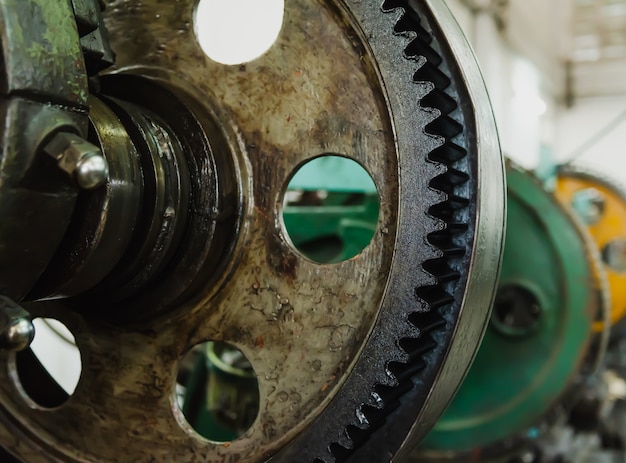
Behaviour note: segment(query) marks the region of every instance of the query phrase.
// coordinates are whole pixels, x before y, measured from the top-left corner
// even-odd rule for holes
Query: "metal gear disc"
[[[35,317],[57,318],[72,330],[82,357],[82,374],[75,392],[61,407],[38,406],[19,384],[19,354],[0,354],[0,444],[26,462],[198,462],[387,461],[403,457],[430,430],[465,375],[486,326],[502,255],[505,200],[503,165],[487,95],[471,50],[443,1],[287,0],[280,37],[262,57],[238,66],[224,66],[209,59],[200,48],[193,32],[195,1],[109,1],[103,17],[117,58],[115,70],[103,78],[97,96],[107,101],[130,101],[160,115],[172,128],[179,124],[175,111],[159,113],[158,94],[189,103],[198,120],[208,120],[220,142],[214,166],[189,169],[209,186],[219,181],[208,171],[226,169],[234,174],[227,188],[238,222],[224,242],[221,264],[209,268],[217,274],[189,284],[182,259],[169,275],[128,300],[108,292],[23,304]],[[376,235],[359,256],[337,264],[319,265],[305,258],[292,247],[281,220],[282,197],[291,174],[305,161],[331,152],[357,161],[374,179],[381,204]],[[183,354],[205,340],[228,341],[247,356],[259,379],[260,411],[248,433],[233,442],[210,442],[196,434],[184,420],[174,398],[176,370]],[[191,203],[188,220],[220,221],[220,211],[202,210]],[[184,283],[188,290],[169,294]]]

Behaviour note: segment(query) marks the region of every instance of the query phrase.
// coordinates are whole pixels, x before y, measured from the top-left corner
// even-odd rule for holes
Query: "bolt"
[[[19,351],[28,347],[34,338],[35,330],[30,314],[10,299],[0,295],[0,349],[14,351]]]
[[[104,185],[108,179],[109,171],[107,162],[99,148],[75,134],[67,132],[58,132],[52,139],[43,149],[44,152],[56,160],[59,168],[67,174],[77,183],[80,188],[87,189],[94,189]]]
[[[102,185],[106,182],[108,175],[108,166],[106,161],[102,155],[92,153],[79,160],[76,168],[75,175],[77,182],[82,189],[93,189]]]

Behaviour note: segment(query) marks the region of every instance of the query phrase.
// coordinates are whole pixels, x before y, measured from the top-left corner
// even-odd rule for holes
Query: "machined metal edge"
[[[425,0],[440,30],[446,31],[447,44],[460,64],[459,69],[474,109],[476,132],[477,136],[475,149],[478,153],[477,190],[478,203],[476,207],[477,221],[473,245],[473,254],[468,276],[468,283],[454,337],[429,399],[402,446],[401,458],[407,457],[409,453],[429,431],[435,423],[460,386],[475,356],[487,326],[495,296],[504,247],[506,216],[506,191],[505,168],[498,139],[497,130],[486,87],[474,53],[447,6],[441,1]],[[469,340],[471,335],[479,341],[474,344]]]

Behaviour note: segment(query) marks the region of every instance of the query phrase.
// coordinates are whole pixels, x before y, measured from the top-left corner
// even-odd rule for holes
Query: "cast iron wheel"
[[[503,244],[505,190],[502,161],[486,92],[470,49],[442,1],[287,0],[282,31],[268,53],[239,67],[212,62],[200,49],[193,31],[195,0],[168,2],[145,0],[132,5],[122,0],[108,2],[104,17],[117,58],[115,70],[103,79],[97,96],[120,106],[129,102],[148,109],[176,129],[176,114],[159,113],[158,95],[176,96],[198,121],[207,121],[221,149],[214,169],[229,169],[229,220],[236,220],[215,266],[198,266],[203,278],[183,278],[187,239],[165,273],[129,297],[115,297],[115,291],[94,291],[55,301],[20,301],[34,316],[59,319],[72,330],[82,357],[82,376],[74,394],[60,407],[38,406],[22,387],[16,367],[20,354],[0,354],[0,443],[25,462],[138,462],[387,461],[402,457],[430,430],[465,375],[485,328],[494,295]],[[354,259],[323,266],[307,260],[292,247],[281,221],[282,200],[289,177],[305,161],[331,152],[357,161],[374,179],[381,204],[377,232],[368,247]],[[256,421],[243,437],[228,443],[209,442],[192,431],[180,413],[174,395],[177,365],[186,352],[205,340],[226,341],[238,347],[250,361],[259,379],[260,411]],[[188,220],[207,218],[219,224],[224,215],[190,206]],[[190,167],[192,180],[201,185],[203,170]]]

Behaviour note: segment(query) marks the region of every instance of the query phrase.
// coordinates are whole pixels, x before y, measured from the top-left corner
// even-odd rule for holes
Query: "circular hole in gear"
[[[283,199],[282,218],[286,231],[295,248],[306,257],[318,263],[324,264],[341,262],[357,256],[369,245],[376,231],[379,211],[379,199],[376,187],[369,173],[358,163],[350,159],[335,155],[323,155],[307,162],[297,169],[289,183]]]
[[[613,270],[619,272],[626,272],[626,239],[614,239],[604,246],[601,252],[602,259],[607,266]]]
[[[524,336],[532,333],[536,330],[540,323],[543,310],[539,301],[535,294],[522,286],[516,285],[507,285],[498,289],[495,300],[491,320],[491,326],[501,333],[507,336]]]
[[[210,341],[197,346],[187,353],[181,362],[177,377],[176,394],[177,403],[189,425],[200,435],[214,442],[228,442],[239,438],[252,426],[259,412],[259,388],[256,374],[251,364],[243,353],[232,345],[225,342]]]
[[[37,405],[44,408],[54,408],[63,405],[74,392],[78,384],[82,369],[81,355],[73,335],[65,325],[57,320],[45,318],[36,318],[33,322],[35,329],[35,336],[30,348],[16,353],[15,358],[15,366],[20,386],[30,399]]]
[[[201,48],[208,57],[219,63],[230,65],[238,65],[254,60],[263,54],[271,47],[278,37],[282,26],[284,11],[284,0],[242,0],[234,1],[212,0],[199,0],[194,17],[194,28],[197,40]]]

